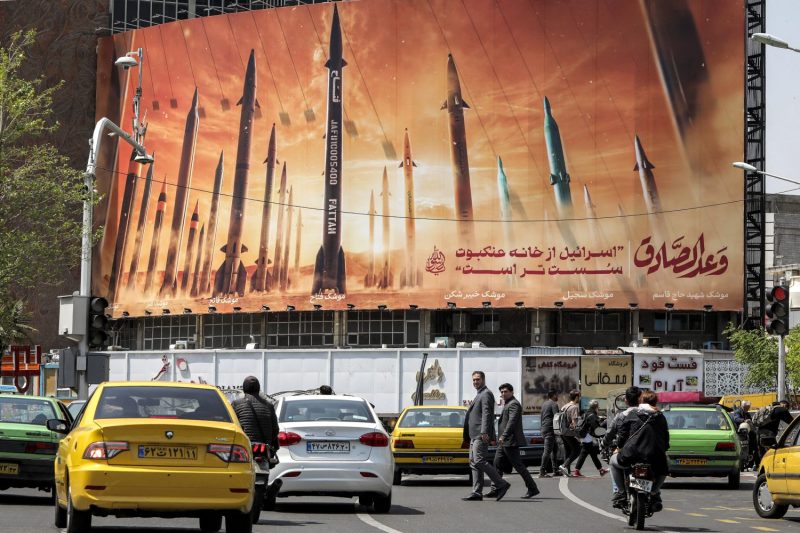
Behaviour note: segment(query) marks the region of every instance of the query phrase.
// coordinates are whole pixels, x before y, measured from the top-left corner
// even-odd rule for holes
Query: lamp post
[[[750,39],[761,44],[778,48],[790,50],[796,52],[800,52],[800,49],[793,47],[786,41],[770,34],[766,33],[753,33],[750,37]]]
[[[133,137],[128,134],[108,118],[103,117],[96,123],[92,137],[89,141],[90,147],[86,170],[84,176],[84,183],[87,193],[83,206],[82,237],[80,287],[80,296],[91,297],[92,246],[91,240],[94,197],[94,187],[97,159],[104,131],[108,129],[133,147],[136,154],[134,160],[142,164],[153,163],[153,157],[147,153],[145,147],[141,144],[146,128],[139,119],[139,104],[141,97],[141,91],[143,51],[140,47],[136,52],[130,52],[114,62],[126,69],[139,65],[139,80],[134,99]],[[87,360],[89,345],[88,335],[83,335],[78,346],[79,351],[77,364],[78,378],[78,397],[85,400],[88,396],[88,384],[86,380]],[[133,59],[132,55],[139,57],[139,62]]]

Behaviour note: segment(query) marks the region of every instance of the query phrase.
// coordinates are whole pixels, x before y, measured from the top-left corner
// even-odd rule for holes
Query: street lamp
[[[759,170],[754,166],[744,162],[733,162],[732,166],[739,169],[744,170],[748,172],[754,172],[758,174],[794,184],[796,185],[800,185],[800,181],[795,180],[778,175],[774,174],[764,171]]]
[[[761,44],[778,48],[791,50],[796,52],[800,52],[800,49],[793,47],[786,41],[767,33],[755,33],[750,36],[750,39]]]

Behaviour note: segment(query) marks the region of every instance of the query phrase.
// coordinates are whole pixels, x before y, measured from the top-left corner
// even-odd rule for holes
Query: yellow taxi
[[[467,408],[460,406],[412,406],[406,408],[401,414],[391,434],[391,450],[395,460],[393,485],[401,485],[402,474],[469,474],[469,448],[463,441],[463,429]]]
[[[761,443],[770,447],[762,458],[757,479],[753,491],[753,503],[756,511],[762,518],[781,518],[786,514],[790,506],[800,507],[800,415],[792,422],[777,439],[771,438],[762,438]]]
[[[125,517],[136,516],[161,517],[190,516],[199,518],[201,531],[218,531],[225,516],[227,532],[250,533],[255,474],[250,452],[250,442],[239,425],[234,411],[221,392],[214,386],[184,383],[150,382],[117,382],[100,384],[70,428],[64,420],[48,420],[47,428],[66,434],[60,442],[55,461],[55,526],[72,533],[91,530],[92,515]]]

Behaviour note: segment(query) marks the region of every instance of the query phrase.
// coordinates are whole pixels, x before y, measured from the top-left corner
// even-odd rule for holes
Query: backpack
[[[762,427],[772,421],[772,417],[774,406],[770,405],[769,406],[763,407],[759,409],[752,418],[753,425],[758,428]]]
[[[637,462],[643,460],[641,450],[654,449],[655,437],[655,432],[654,428],[650,422],[656,417],[651,414],[628,438],[623,445],[618,454],[618,460],[621,466],[629,467],[634,465]]]
[[[575,429],[570,426],[570,418],[566,411],[570,404],[568,403],[561,408],[554,416],[553,422],[554,434],[561,436],[575,436]]]

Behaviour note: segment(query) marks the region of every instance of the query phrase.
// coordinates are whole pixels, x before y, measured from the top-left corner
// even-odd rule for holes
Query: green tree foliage
[[[82,220],[82,204],[85,194],[81,173],[70,167],[69,160],[48,142],[48,136],[60,126],[52,117],[52,97],[62,84],[45,88],[43,77],[31,80],[22,77],[20,71],[27,58],[27,51],[35,44],[36,32],[16,32],[0,49],[0,325],[0,347],[16,339],[9,336],[11,332],[20,332],[24,322],[17,322],[26,316],[24,302],[39,286],[59,283],[66,269],[76,266],[80,260]]]
[[[755,330],[739,329],[730,322],[723,333],[729,340],[737,361],[748,366],[748,372],[745,379],[746,385],[763,390],[775,390],[777,386],[778,364],[778,347],[777,338],[769,334],[762,328]],[[785,338],[786,354],[786,370],[787,392],[798,393],[800,388],[800,326],[791,329]]]

